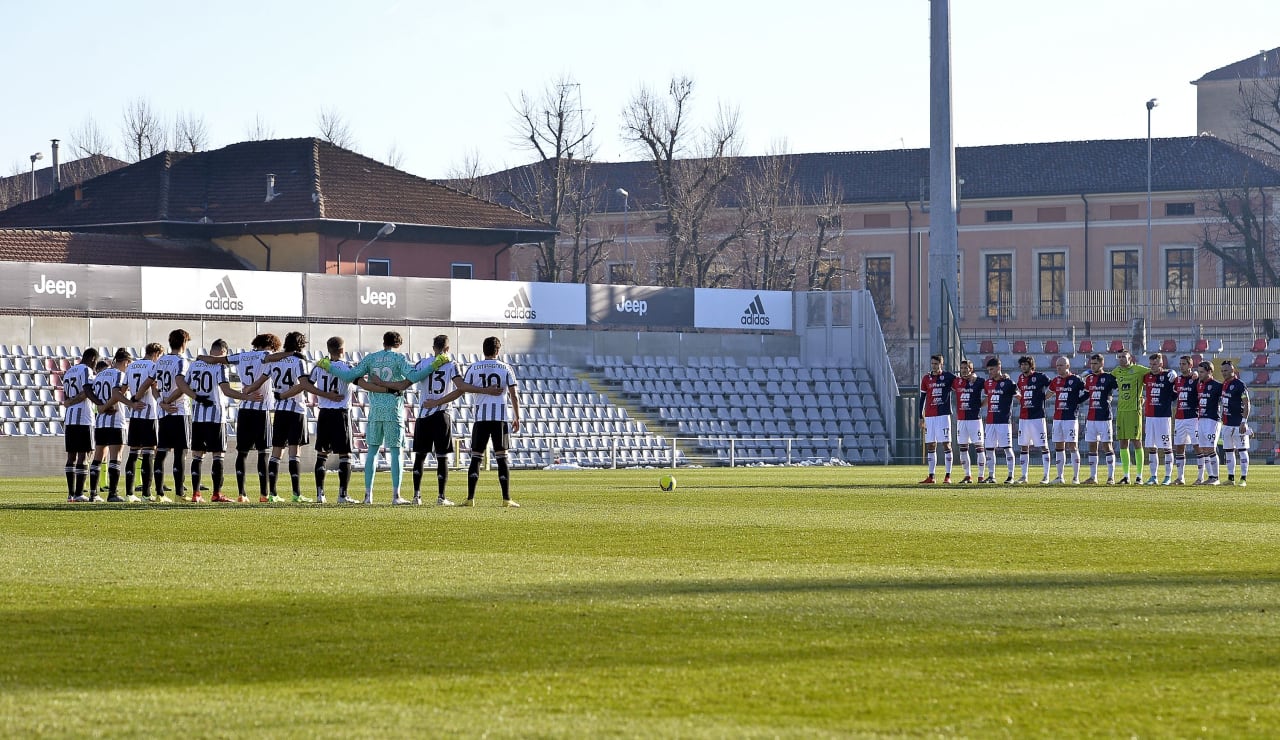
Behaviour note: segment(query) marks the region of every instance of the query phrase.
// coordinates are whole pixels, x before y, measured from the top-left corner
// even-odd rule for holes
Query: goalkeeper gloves
[[[317,361],[317,365],[326,371],[330,371],[331,362],[331,358],[325,357]]]
[[[434,372],[451,360],[447,353],[443,353],[436,356],[431,363],[431,370]]]

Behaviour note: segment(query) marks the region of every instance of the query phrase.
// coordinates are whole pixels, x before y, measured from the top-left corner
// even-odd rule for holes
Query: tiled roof
[[[1267,51],[1263,51],[1252,56],[1206,73],[1192,84],[1209,81],[1234,80],[1248,80],[1280,77],[1280,48]]]
[[[77,183],[82,183],[104,173],[127,166],[126,162],[104,155],[96,154],[85,158],[59,163],[62,187],[70,187]],[[0,211],[31,199],[31,172],[0,178]],[[42,197],[53,192],[53,166],[36,169],[34,173],[37,197]]]
[[[314,138],[243,142],[208,152],[165,152],[84,183],[78,201],[73,188],[0,212],[0,226],[67,228],[160,222],[229,224],[326,220],[395,222],[402,225],[511,231],[551,231],[550,227],[498,204],[484,201]],[[278,196],[266,202],[268,174],[275,175],[274,189]]]
[[[1138,139],[1018,144],[957,148],[955,173],[964,181],[960,194],[963,199],[1010,198],[1109,193],[1146,193],[1147,139]],[[928,149],[899,150],[795,154],[790,156],[797,181],[808,202],[816,202],[828,178],[841,190],[844,204],[917,202],[927,195]],[[1152,189],[1158,192],[1197,191],[1248,184],[1269,187],[1280,186],[1280,170],[1243,150],[1209,136],[1152,139]],[[613,195],[618,187],[628,190],[631,210],[655,209],[660,199],[649,162],[592,163],[588,187],[607,193],[600,210],[614,212],[623,211],[623,198]],[[536,164],[496,173],[485,178],[499,191],[507,181],[524,181],[523,173],[547,163]],[[745,171],[759,166],[764,157],[740,157],[739,162]]]
[[[205,240],[157,238],[144,236],[13,229],[0,229],[0,260],[59,263],[225,269],[252,269],[236,256]]]

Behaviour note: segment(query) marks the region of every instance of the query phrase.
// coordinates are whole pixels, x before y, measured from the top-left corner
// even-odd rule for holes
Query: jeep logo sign
[[[53,280],[42,273],[33,286],[35,293],[40,294],[57,295],[69,298],[75,296],[78,288],[77,283],[73,280]]]
[[[623,301],[615,305],[615,309],[622,313],[634,313],[640,316],[644,316],[648,311],[648,302],[643,300],[636,300],[624,299]]]
[[[371,287],[366,286],[364,295],[359,298],[360,304],[369,305],[382,306],[387,308],[391,308],[395,306],[397,302],[397,294],[393,291],[374,291]]]
[[[682,328],[692,326],[693,316],[693,290],[688,288],[668,288],[648,286],[590,285],[587,287],[588,319],[591,324],[642,327]]]

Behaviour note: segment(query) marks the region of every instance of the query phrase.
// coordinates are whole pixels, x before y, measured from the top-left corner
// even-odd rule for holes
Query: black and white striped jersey
[[[322,397],[318,397],[318,406],[322,409],[348,409],[350,405],[350,384],[317,365],[312,369],[309,378],[313,385],[321,390],[342,395],[344,400],[336,401]],[[351,369],[350,363],[340,360],[335,360],[331,362],[331,368],[347,371]]]
[[[450,360],[416,383],[420,403],[437,400],[453,390],[453,380],[461,375],[459,367],[454,361]],[[429,368],[434,361],[435,357],[428,357],[421,360],[414,368],[415,374]],[[449,410],[449,404],[421,410],[419,415],[423,416]]]
[[[243,389],[247,388],[257,381],[266,371],[266,364],[263,360],[269,352],[262,350],[250,350],[231,354],[227,356],[227,361],[236,366],[240,381]],[[239,410],[251,410],[270,411],[274,405],[269,384],[264,384],[260,390],[265,400],[259,401],[242,401],[239,405]]]
[[[294,355],[268,365],[267,370],[270,374],[273,394],[283,394],[298,385],[299,381],[307,375],[303,361]],[[289,398],[275,401],[275,410],[305,414],[304,398],[299,394]]]
[[[92,381],[92,375],[89,366],[82,364],[76,364],[63,373],[62,380],[62,387],[66,398],[74,397],[89,387]],[[93,421],[91,417],[91,402],[87,399],[64,408],[64,425],[91,425]]]
[[[140,396],[139,391],[146,382],[155,376],[156,364],[153,360],[141,359],[133,362],[127,367],[125,374],[129,395],[134,401],[141,401],[144,405],[143,410],[129,409],[129,419],[157,419],[157,400],[153,390],[149,389],[144,395]]]
[[[192,405],[192,422],[203,423],[207,422],[220,423],[224,421],[226,402],[221,386],[228,381],[227,367],[225,365],[208,363],[197,360],[191,363],[186,376],[188,385],[197,396]]]
[[[156,364],[156,384],[160,401],[167,399],[177,387],[177,377],[185,377],[187,369],[187,360],[182,356],[174,354],[167,354],[160,357]],[[162,406],[160,410],[160,417],[164,418],[168,416],[188,416],[187,396],[181,395],[174,400],[177,410],[173,412],[167,412]]]
[[[112,398],[115,389],[126,385],[124,375],[118,370],[114,368],[107,368],[97,374],[92,381],[93,394],[105,404]],[[99,411],[96,415],[94,425],[96,429],[123,429],[126,415],[124,405],[117,405],[106,411]]]
[[[474,421],[510,421],[510,412],[508,404],[507,389],[516,387],[517,383],[513,369],[506,363],[499,360],[485,358],[471,365],[465,373],[464,380],[471,385],[488,388],[498,387],[503,391],[501,395],[471,394]]]

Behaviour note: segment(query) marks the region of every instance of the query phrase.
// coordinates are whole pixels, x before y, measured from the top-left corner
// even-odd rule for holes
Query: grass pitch
[[[1257,465],[1246,488],[914,486],[921,468],[679,470],[676,493],[658,491],[659,471],[514,472],[512,490],[522,509],[500,510],[493,472],[485,473],[477,509],[391,508],[385,487],[375,507],[222,505],[130,506],[66,505],[60,478],[0,481],[0,736],[790,736],[1274,736],[1280,732],[1280,474]]]

